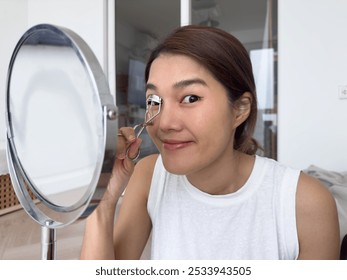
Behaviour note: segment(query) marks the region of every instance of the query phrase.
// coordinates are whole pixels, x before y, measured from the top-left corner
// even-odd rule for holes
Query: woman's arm
[[[296,202],[297,222],[299,245],[299,259],[321,260],[338,259],[339,255],[340,240],[339,233],[339,225],[336,205],[333,197],[329,190],[317,180],[311,177],[306,174],[302,173],[299,179]]]
[[[134,163],[129,158],[135,157],[141,143],[141,139],[136,139],[132,128],[121,128],[122,136],[118,138],[117,154],[111,177],[104,195],[98,206],[87,219],[81,253],[81,259],[115,259],[114,247],[113,243],[115,214],[116,206],[134,171]],[[127,149],[129,149],[128,157],[127,155]]]
[[[85,230],[80,258],[83,259],[97,259],[101,260],[110,259],[115,259],[112,243],[113,243],[113,229],[115,213],[115,209],[119,198],[112,200],[106,197],[109,196],[105,194],[103,199],[98,206],[93,212],[86,220]]]
[[[152,155],[143,159],[137,163],[134,173],[130,180],[124,195],[119,215],[116,220],[114,231],[114,250],[116,259],[139,259],[141,256],[148,240],[152,227],[151,221],[148,213],[147,206],[148,197],[154,168],[158,155]]]
[[[115,209],[121,193],[114,197],[106,193],[103,199],[99,205],[91,215],[87,219],[85,234],[83,242],[81,257],[83,259],[139,259],[147,242],[151,229],[151,222],[147,210],[147,202],[154,166],[158,155],[152,155],[141,160],[136,164],[135,169],[126,188],[118,217],[117,215],[115,224]]]

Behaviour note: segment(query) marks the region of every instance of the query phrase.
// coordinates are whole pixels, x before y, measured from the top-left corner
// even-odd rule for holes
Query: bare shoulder
[[[296,198],[296,209],[298,233],[300,250],[299,257],[301,259],[334,259],[338,258],[339,252],[339,228],[337,212],[335,201],[329,190],[320,182],[316,179],[304,173],[301,173],[299,179]]]
[[[318,180],[302,172],[300,175],[298,184],[297,195],[297,205],[301,208],[297,210],[302,210],[306,213],[319,211],[322,210],[327,210],[327,208],[335,208],[335,202],[333,197],[329,190]]]

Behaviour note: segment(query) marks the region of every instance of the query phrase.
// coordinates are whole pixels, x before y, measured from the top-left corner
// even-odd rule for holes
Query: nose
[[[158,124],[158,129],[164,132],[174,131],[178,131],[181,130],[182,125],[181,124],[181,114],[179,108],[175,105],[169,102],[165,102],[162,106],[160,113],[157,117],[157,120],[155,120]]]

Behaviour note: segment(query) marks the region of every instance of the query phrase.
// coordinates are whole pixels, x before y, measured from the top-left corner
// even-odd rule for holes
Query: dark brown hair
[[[234,149],[250,154],[255,154],[258,148],[258,144],[252,137],[255,127],[257,115],[257,102],[255,85],[251,62],[247,51],[239,40],[230,34],[220,29],[211,27],[206,27],[194,25],[188,25],[177,29],[161,42],[152,52],[147,63],[145,74],[145,81],[148,81],[150,69],[153,61],[162,53],[171,53],[185,55],[194,59],[211,72],[214,76],[227,90],[231,104],[235,104],[238,99],[246,92],[250,92],[252,96],[252,101],[250,114],[248,118],[236,129],[234,145]]]

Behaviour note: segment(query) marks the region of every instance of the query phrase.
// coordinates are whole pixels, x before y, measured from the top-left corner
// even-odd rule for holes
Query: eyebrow
[[[207,86],[206,82],[204,80],[197,78],[193,78],[195,79],[190,79],[184,80],[177,82],[172,86],[177,89],[182,88],[195,84],[199,84],[205,86]],[[157,90],[157,88],[154,84],[150,83],[147,83],[146,86],[146,90]]]

